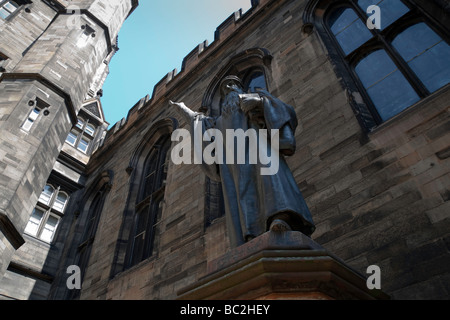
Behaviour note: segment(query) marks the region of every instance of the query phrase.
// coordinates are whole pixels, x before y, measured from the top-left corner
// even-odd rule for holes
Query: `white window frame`
[[[45,216],[45,210],[41,208],[37,207],[33,210],[33,211],[24,232],[29,235],[34,237],[38,237],[40,227]],[[33,216],[37,210],[38,211],[42,212],[42,215],[38,221],[33,217]]]
[[[78,118],[77,121],[76,127],[80,129],[81,130],[83,130],[84,127],[86,122],[81,118]]]
[[[51,187],[53,191],[50,196],[46,194],[45,198],[42,195],[44,194],[45,188],[42,192],[37,204],[31,216],[25,229],[25,233],[32,237],[36,238],[47,243],[51,243],[57,231],[57,229],[62,218],[65,210],[70,199],[70,195],[66,191],[61,191],[60,187],[55,188],[52,184],[47,184],[46,187]],[[53,218],[57,220],[57,222],[52,231],[51,239],[45,237],[46,231],[50,230],[47,228],[49,220]],[[58,203],[57,197],[61,194],[66,195],[66,200],[62,206],[62,210],[54,205]],[[37,224],[37,229],[38,230],[34,231],[36,225],[36,221],[32,221],[35,210],[38,210],[43,213],[41,218]],[[49,200],[45,199],[49,196]],[[33,228],[30,227],[34,224]]]
[[[78,139],[78,135],[75,132],[71,131],[67,137],[66,139],[66,143],[67,143],[72,146],[75,147],[76,144]],[[69,141],[69,138],[72,134],[74,137],[74,141],[73,143]]]
[[[63,214],[66,207],[69,200],[69,196],[66,192],[62,191],[59,191],[55,196],[52,206],[53,209]],[[62,202],[58,200],[58,196],[61,194],[63,195],[67,198],[66,199],[63,204]],[[57,204],[62,204],[62,208],[61,210],[54,206]]]
[[[77,148],[80,151],[86,154],[88,154],[87,153],[89,149],[90,144],[90,140],[87,139],[83,136],[82,136],[79,141]],[[84,150],[83,147],[81,147],[85,145],[86,147]]]
[[[4,18],[3,15],[0,15],[0,19],[1,18],[6,20],[20,8],[20,5],[18,4],[14,1],[0,1],[0,12],[3,11],[7,13],[7,14]],[[8,4],[9,5],[15,8],[13,11],[11,8],[8,8]]]
[[[70,145],[75,148],[79,151],[85,153],[83,154],[88,154],[93,140],[96,132],[97,132],[97,126],[89,122],[89,119],[86,120],[80,117],[77,121],[77,123],[67,137],[66,142]],[[68,141],[68,139],[71,134],[76,136],[75,142],[73,144]],[[86,145],[86,148],[82,147]]]
[[[31,111],[28,116],[27,118],[21,127],[22,130],[28,133],[32,131],[31,130],[36,122],[37,122],[41,114],[42,110],[42,109],[37,106],[35,106]]]
[[[38,223],[32,222],[33,218],[33,214],[30,218],[28,223],[25,229],[25,233],[30,236],[38,239],[47,243],[51,243],[53,240],[60,222],[61,221],[61,217],[53,213],[49,210],[47,210],[42,207],[38,205],[34,210],[33,213],[38,210],[43,213]],[[49,218],[53,218],[57,220],[57,222],[55,226],[50,239],[44,238],[44,233],[48,224]],[[29,228],[30,224],[37,225],[36,231],[31,232]]]
[[[87,123],[85,127],[85,128],[84,132],[88,134],[89,136],[93,137],[95,134],[96,130],[95,126],[91,125],[93,124]]]
[[[41,223],[41,226],[39,235],[39,239],[45,242],[50,243],[53,241],[55,235],[61,219],[60,217],[51,213],[46,214],[45,223]],[[48,223],[51,218],[57,219],[56,220],[56,224],[51,232],[51,236],[50,238],[46,238],[43,236],[47,233],[44,233],[48,230],[47,227]]]
[[[48,206],[51,203],[54,196],[56,190],[54,186],[50,184],[47,184],[44,189],[41,193],[40,197],[39,198],[39,202],[43,204]],[[53,191],[51,193],[48,198],[48,201],[43,198],[43,196],[45,193],[47,187],[53,188],[52,189]]]

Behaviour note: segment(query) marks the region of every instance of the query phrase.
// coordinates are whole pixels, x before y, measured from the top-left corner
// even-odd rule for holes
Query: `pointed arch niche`
[[[226,64],[215,76],[208,87],[202,101],[202,106],[200,111],[212,116],[221,116],[221,100],[219,87],[223,78],[230,75],[234,75],[239,77],[243,81],[244,91],[249,92],[255,92],[258,88],[270,90],[270,84],[272,79],[271,64],[273,57],[267,49],[263,48],[251,48],[232,56]],[[206,177],[205,186],[205,228],[211,225],[213,221],[223,216],[225,212],[222,190],[221,184]]]
[[[235,75],[239,77],[243,80],[244,88],[247,91],[252,91],[257,86],[265,85],[264,89],[268,89],[268,82],[270,82],[271,76],[271,70],[270,66],[273,58],[269,51],[263,48],[252,48],[239,53],[230,58],[228,62],[215,76],[208,87],[202,101],[202,106],[200,111],[205,112],[211,116],[218,116],[221,114],[220,103],[220,97],[219,86],[222,79],[229,75]]]

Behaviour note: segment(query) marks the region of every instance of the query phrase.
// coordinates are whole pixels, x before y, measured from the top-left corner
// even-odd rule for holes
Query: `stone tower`
[[[125,20],[138,5],[138,0],[76,0],[72,1],[58,0],[17,0],[13,1],[0,1],[0,258],[0,281],[4,275],[14,254],[25,242],[23,235],[24,230],[48,178],[53,170],[70,130],[79,123],[77,118],[83,106],[97,99],[104,81],[108,73],[108,63],[117,49],[116,41],[119,30]]]

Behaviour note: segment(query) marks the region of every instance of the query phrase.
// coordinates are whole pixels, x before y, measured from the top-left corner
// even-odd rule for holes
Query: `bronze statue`
[[[221,181],[225,205],[227,228],[232,246],[236,247],[270,230],[278,232],[292,230],[301,232],[309,236],[314,232],[315,228],[310,212],[291,172],[284,158],[295,153],[296,146],[294,133],[298,124],[295,110],[266,91],[261,89],[256,93],[245,93],[240,78],[233,76],[223,78],[220,86],[222,114],[218,117],[211,117],[192,111],[183,103],[170,102],[187,122],[192,133],[200,126],[203,133],[211,133],[223,143],[215,143],[216,163],[202,161],[203,170],[212,180]],[[267,155],[272,158],[272,164],[277,162],[277,170],[269,174],[262,174],[262,169],[269,169],[267,163],[250,161],[254,158],[257,147],[264,149],[268,145]],[[229,130],[243,132],[253,132],[258,139],[249,139],[253,135],[249,134],[236,143],[242,148],[237,148],[233,136],[228,134]],[[202,148],[212,143],[215,139],[203,139]],[[270,133],[264,137],[264,130]],[[278,140],[270,140],[269,135]]]

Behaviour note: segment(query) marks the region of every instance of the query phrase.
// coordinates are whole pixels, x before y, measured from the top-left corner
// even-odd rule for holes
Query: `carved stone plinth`
[[[181,290],[178,294],[178,300],[249,300],[253,299],[282,300],[320,300],[343,299],[389,299],[387,295],[378,290],[369,290],[364,277],[350,268],[338,258],[334,257],[323,248],[308,237],[299,232],[268,232],[239,247],[232,250],[223,256],[208,263],[208,275],[196,283]]]

